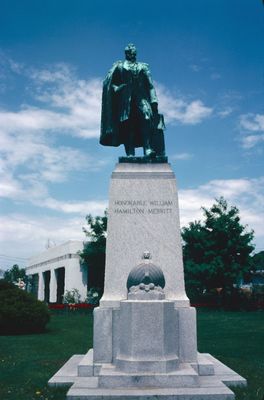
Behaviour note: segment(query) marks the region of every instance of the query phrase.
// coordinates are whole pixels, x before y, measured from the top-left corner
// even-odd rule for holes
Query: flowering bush
[[[68,304],[76,304],[80,303],[81,297],[81,296],[78,290],[78,289],[75,289],[75,288],[70,291],[66,290],[66,291],[63,297],[63,303]]]
[[[96,288],[90,288],[88,292],[87,293],[86,302],[93,305],[98,305],[101,297],[102,296],[101,291],[100,289]]]
[[[70,304],[56,304],[52,303],[54,304],[49,304],[48,306],[51,311],[67,312],[70,311],[91,311],[94,309],[95,305],[86,303]]]

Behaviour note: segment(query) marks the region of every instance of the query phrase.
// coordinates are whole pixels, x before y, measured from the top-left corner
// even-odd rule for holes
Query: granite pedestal
[[[226,386],[235,385],[246,385],[246,380],[208,354],[197,353],[196,332],[196,310],[191,307],[185,293],[177,193],[175,177],[168,163],[141,164],[119,163],[112,174],[110,189],[106,258],[105,284],[104,293],[99,307],[94,310],[94,336],[93,349],[86,354],[73,356],[49,381],[50,385],[72,384],[67,395],[68,400],[148,399],[217,400],[234,399],[234,393]],[[151,254],[151,261],[162,270],[165,281],[164,289],[159,287],[141,284],[134,291],[128,293],[127,280],[131,270],[141,262],[142,253]]]

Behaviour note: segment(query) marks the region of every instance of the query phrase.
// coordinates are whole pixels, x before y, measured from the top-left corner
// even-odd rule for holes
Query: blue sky
[[[167,0],[156,2],[144,0],[129,2],[120,1],[40,0],[25,1],[2,0],[0,20],[0,183],[0,268],[8,268],[15,262],[25,266],[25,258],[44,250],[48,238],[57,244],[70,239],[85,239],[82,231],[87,213],[101,214],[107,205],[109,178],[118,157],[124,154],[123,147],[115,148],[102,147],[98,143],[102,80],[113,63],[122,58],[125,45],[131,41],[138,47],[138,60],[149,63],[158,94],[160,111],[165,114],[167,155],[178,180],[181,224],[186,225],[191,221],[202,218],[201,206],[210,207],[216,197],[223,195],[231,205],[236,205],[240,211],[242,222],[255,231],[256,252],[264,249],[264,174],[263,170],[264,132],[263,66],[264,8],[261,0]]]

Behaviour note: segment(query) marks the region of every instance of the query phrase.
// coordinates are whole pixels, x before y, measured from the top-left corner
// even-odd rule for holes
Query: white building
[[[83,242],[81,241],[70,240],[64,244],[49,248],[38,255],[31,257],[26,268],[26,274],[32,278],[32,291],[37,295],[38,299],[53,303],[62,303],[62,298],[66,290],[78,289],[82,300],[86,299],[87,289],[87,268],[82,266],[81,266],[78,252],[83,250]]]

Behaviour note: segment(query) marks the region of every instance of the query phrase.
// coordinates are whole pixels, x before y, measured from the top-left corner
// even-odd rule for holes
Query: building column
[[[51,303],[55,303],[57,300],[57,281],[55,271],[55,269],[51,269],[53,270],[50,270],[50,301]]]
[[[39,275],[38,292],[38,299],[42,301],[44,300],[44,280],[43,273],[41,272],[37,275]]]

